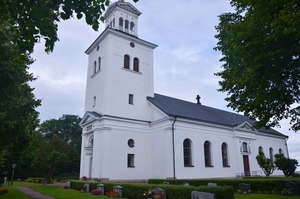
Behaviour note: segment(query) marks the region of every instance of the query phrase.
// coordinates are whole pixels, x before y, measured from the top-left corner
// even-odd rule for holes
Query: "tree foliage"
[[[291,129],[297,132],[300,128],[300,51],[300,5],[298,0],[284,0],[280,1],[276,0],[261,1],[243,0],[231,0],[231,4],[235,11],[234,13],[226,13],[219,16],[220,21],[216,29],[218,33],[215,37],[219,40],[215,49],[222,52],[223,56],[220,60],[225,63],[222,66],[224,70],[215,74],[223,79],[219,83],[221,87],[218,91],[227,92],[228,96],[225,100],[229,102],[228,106],[239,112],[245,112],[253,119],[259,119],[255,126],[259,128],[264,126],[269,127],[280,126],[279,121],[283,119],[290,119]]]
[[[291,176],[294,174],[296,169],[297,169],[298,161],[294,159],[287,158],[283,155],[285,154],[275,154],[275,164],[278,169],[283,171],[283,172],[286,177]]]
[[[73,17],[80,19],[84,16],[87,24],[92,26],[94,30],[97,30],[101,21],[103,21],[103,13],[111,0],[37,0],[2,0],[0,3],[0,17],[9,22],[11,26],[15,26],[19,31],[18,45],[25,50],[32,52],[35,43],[39,42],[41,38],[45,39],[46,52],[52,52],[53,50],[55,42],[59,40],[57,34],[59,20],[67,20]]]
[[[55,172],[58,167],[62,167],[67,165],[69,161],[70,146],[60,138],[61,137],[55,136],[50,142],[46,142],[46,141],[40,143],[40,144],[33,152],[32,168],[34,169],[35,173],[39,175],[43,175],[44,179],[44,184],[50,181],[54,172]]]
[[[28,53],[23,53],[16,43],[18,36],[15,27],[11,27],[1,16],[0,21],[0,94],[0,153],[10,152],[11,160],[16,161],[20,152],[25,148],[30,141],[36,128],[38,125],[38,113],[35,109],[40,105],[40,100],[35,99],[32,89],[28,83],[36,79],[27,70],[32,61]]]
[[[257,162],[260,167],[263,171],[267,177],[271,175],[276,168],[276,167],[272,161],[270,160],[272,159],[266,158],[265,154],[261,151],[260,151],[258,155],[256,157]]]
[[[58,137],[65,143],[69,146],[70,150],[68,154],[69,160],[68,164],[64,167],[58,167],[57,170],[58,172],[79,173],[80,165],[81,143],[81,136],[82,130],[78,123],[82,120],[79,116],[73,115],[64,115],[58,119],[47,120],[40,125],[39,132],[44,138],[46,142],[50,142],[56,137]]]

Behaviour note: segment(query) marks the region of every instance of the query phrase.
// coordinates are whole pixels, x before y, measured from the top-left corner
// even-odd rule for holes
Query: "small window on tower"
[[[97,106],[96,105],[96,96],[94,96],[93,99],[93,107]]]
[[[134,58],[134,71],[139,72],[139,59],[138,58]]]
[[[129,94],[129,104],[132,104],[133,106],[133,99],[134,95],[133,94]]]
[[[125,32],[128,32],[129,26],[129,21],[127,20],[125,20]]]
[[[101,68],[101,57],[99,57],[98,60],[98,69],[100,72]]]
[[[130,67],[130,59],[129,55],[124,55],[124,68],[129,69]]]
[[[134,30],[135,32],[134,28],[134,24],[135,26],[134,22],[131,22],[130,25],[130,33],[133,34],[134,34]]]
[[[123,18],[121,16],[119,19],[119,30],[123,30]]]
[[[96,64],[96,61],[94,61],[93,69],[94,71],[94,75],[97,71]]]
[[[133,168],[134,166],[134,154],[128,154],[127,159],[127,167],[129,167]]]

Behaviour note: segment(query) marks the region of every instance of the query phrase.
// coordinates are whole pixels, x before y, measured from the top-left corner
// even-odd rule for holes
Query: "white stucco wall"
[[[272,147],[275,155],[281,147],[284,154],[288,156],[285,138],[259,133],[250,128],[230,127],[179,118],[169,117],[148,101],[147,97],[154,97],[153,66],[153,49],[157,46],[130,35],[111,29],[106,29],[85,52],[88,54],[87,79],[85,101],[85,115],[81,124],[83,128],[80,177],[85,176],[91,178],[111,180],[146,180],[150,178],[175,178],[230,178],[235,177],[239,173],[244,173],[243,155],[248,155],[250,171],[261,171],[255,159],[259,146],[263,147],[265,154],[269,158],[269,148]],[[186,138],[192,142],[192,166],[184,167],[183,143]],[[138,16],[134,15],[130,16],[130,12],[120,9],[108,16],[107,24],[114,18],[125,17],[135,22],[137,31]],[[204,141],[209,141],[211,145],[211,158],[213,167],[205,167],[204,154]],[[228,153],[229,167],[223,167],[221,146],[225,142],[228,147]],[[127,167],[127,154],[134,154],[134,167]],[[124,68],[124,55],[130,55],[130,70]],[[133,60],[136,56],[139,60],[139,72],[133,71]],[[241,151],[242,142],[246,142],[250,150],[246,153]],[[94,136],[94,144],[92,148],[87,148],[90,136]],[[128,147],[128,139],[134,139],[134,147]],[[133,104],[128,103],[129,94],[133,94]],[[98,60],[101,56],[101,70],[98,69]],[[96,61],[97,71],[94,75],[94,61]],[[273,175],[282,175],[281,171],[275,171]],[[130,46],[130,42],[134,42],[135,46]],[[175,166],[173,162],[173,153],[175,157]],[[173,151],[173,134],[174,136],[174,154]],[[114,23],[118,27],[118,19]],[[95,112],[98,114],[92,114],[88,112]],[[96,96],[96,102],[93,101]]]

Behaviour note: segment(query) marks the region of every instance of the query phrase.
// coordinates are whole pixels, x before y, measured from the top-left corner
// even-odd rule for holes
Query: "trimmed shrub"
[[[160,179],[151,179],[147,182],[150,184],[163,184],[163,182],[167,181],[172,185],[180,185],[186,182],[193,186],[205,186],[210,182],[216,183],[219,186],[230,186],[233,188],[234,192],[238,192],[238,185],[241,183],[251,184],[251,192],[258,193],[279,193],[281,192],[280,188],[282,184],[288,181],[291,182],[298,184],[300,191],[300,178],[296,178],[274,177],[261,177],[259,178],[255,178],[233,179],[200,179],[186,180],[180,179],[182,180],[174,179],[176,180],[170,179],[172,180]]]
[[[155,188],[160,188],[166,191],[167,199],[174,199],[191,198],[191,191],[197,191],[214,193],[218,199],[234,199],[234,191],[232,186],[219,186],[215,187],[201,186],[177,186],[173,185],[153,184],[148,184],[126,183],[110,183],[100,182],[105,185],[105,189],[104,193],[108,192],[113,189],[113,186],[118,185],[122,186],[123,197],[130,199],[144,199],[143,195],[147,190]],[[81,188],[84,184],[88,183],[90,187],[90,190],[96,189],[98,182],[92,182],[76,180],[71,180],[71,189],[81,190]]]

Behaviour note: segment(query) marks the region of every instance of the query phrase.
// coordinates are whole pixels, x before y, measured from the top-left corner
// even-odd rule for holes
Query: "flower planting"
[[[63,188],[64,189],[68,189],[71,188],[67,185],[64,185]]]
[[[106,192],[106,195],[109,197],[116,197],[114,198],[119,197],[119,192],[116,190],[111,190],[108,192]]]
[[[8,189],[4,189],[0,190],[0,195],[2,195],[8,193]]]
[[[101,193],[102,192],[98,189],[94,189],[91,191],[92,195],[100,195]]]

